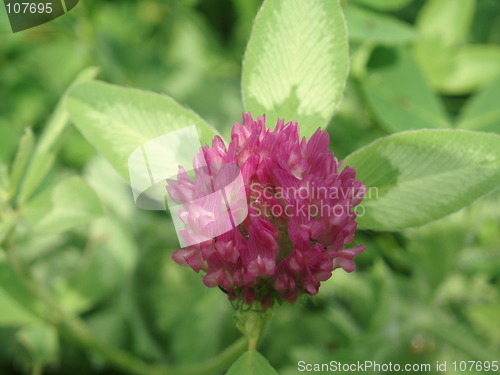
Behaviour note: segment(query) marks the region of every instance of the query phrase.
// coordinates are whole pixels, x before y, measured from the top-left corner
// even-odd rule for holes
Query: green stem
[[[245,350],[246,339],[242,338],[223,351],[215,357],[200,364],[181,367],[168,366],[161,364],[154,365],[147,363],[127,352],[110,347],[96,338],[87,328],[85,324],[81,319],[66,312],[50,294],[35,280],[28,267],[13,249],[14,235],[10,233],[6,242],[6,252],[10,262],[25,284],[46,307],[49,312],[48,321],[61,329],[62,333],[80,346],[93,352],[105,358],[110,364],[131,374],[144,375],[198,375],[209,374],[227,367]]]
[[[38,362],[40,361],[36,361],[33,366],[31,374],[34,375],[42,375],[42,365]]]
[[[248,350],[256,350],[258,342],[268,323],[273,314],[272,310],[263,311],[254,307],[247,310],[240,309],[235,312],[234,318],[237,328],[248,338]]]

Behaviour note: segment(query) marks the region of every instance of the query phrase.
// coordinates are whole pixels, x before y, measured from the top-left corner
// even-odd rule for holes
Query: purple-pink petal
[[[357,225],[354,209],[362,200],[366,191],[365,185],[357,179],[354,168],[346,167],[340,172],[340,164],[328,147],[330,140],[327,132],[319,129],[308,139],[300,138],[298,123],[279,120],[274,130],[266,129],[265,116],[253,119],[250,113],[244,113],[242,124],[234,123],[229,146],[219,136],[215,137],[211,146],[204,146],[194,161],[196,179],[191,181],[183,167],[179,168],[177,179],[169,179],[167,189],[172,200],[185,206],[177,213],[186,227],[181,233],[186,239],[194,241],[202,234],[208,237],[174,253],[173,258],[177,263],[206,273],[202,280],[207,286],[224,288],[231,300],[239,299],[248,305],[258,301],[264,309],[281,300],[294,303],[300,294],[317,294],[321,282],[328,280],[337,267],[351,273],[355,268],[354,259],[366,246],[343,247],[353,241]],[[223,190],[226,197],[236,197],[225,212],[221,207],[224,203],[218,196],[207,197]],[[238,168],[243,182],[241,189],[230,185],[234,178],[234,168]],[[229,216],[234,226],[226,228]],[[242,203],[249,208],[242,211]]]

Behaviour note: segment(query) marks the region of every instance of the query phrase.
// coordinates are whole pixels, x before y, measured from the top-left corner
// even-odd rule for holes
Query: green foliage
[[[426,3],[418,17],[417,27],[423,37],[415,46],[415,54],[427,78],[433,86],[442,92],[453,94],[467,93],[480,87],[495,78],[500,72],[500,48],[495,45],[469,45],[465,43],[468,36],[476,6],[476,0],[433,0]]]
[[[457,127],[474,130],[497,132],[500,132],[500,108],[497,104],[500,96],[500,81],[498,79],[485,87],[472,98],[470,100],[462,111],[457,122]]]
[[[253,351],[248,351],[244,354],[234,363],[226,374],[227,375],[277,375],[277,372],[273,369],[269,363],[259,352],[252,350]]]
[[[3,253],[0,256],[0,326],[8,326],[12,325],[16,326],[25,324],[40,323],[41,319],[40,315],[41,311],[41,305],[24,285],[8,262]]]
[[[365,359],[403,364],[464,360],[495,360],[500,349],[499,304],[500,244],[499,145],[500,119],[498,110],[499,82],[499,1],[493,0],[311,0],[300,2],[285,0],[179,0],[110,1],[86,0],[62,18],[25,32],[11,34],[4,11],[0,11],[0,333],[0,374],[50,374],[273,374],[296,375],[298,361],[327,363],[334,359],[346,364]],[[256,116],[265,112],[271,127],[277,117],[299,121],[303,135],[308,136],[320,126],[330,133],[332,150],[343,164],[356,167],[358,177],[373,189],[363,203],[367,213],[361,217],[354,244],[368,247],[356,260],[358,269],[350,275],[338,269],[321,287],[319,295],[277,308],[258,349],[241,354],[246,347],[231,318],[233,312],[224,292],[204,286],[201,276],[172,262],[171,253],[179,245],[169,213],[140,211],[134,204],[127,179],[127,159],[132,150],[151,139],[187,125],[196,125],[203,144],[219,133],[227,138],[231,124],[239,120],[244,107]]]
[[[9,198],[11,198],[17,190],[21,181],[24,171],[27,166],[33,151],[34,143],[34,139],[33,132],[28,128],[25,132],[19,143],[19,147],[16,155],[12,165],[12,170],[10,175],[9,186]]]
[[[76,125],[89,142],[96,147],[124,177],[128,176],[128,158],[134,150],[148,141],[172,131],[194,125],[197,129],[202,144],[210,142],[216,131],[195,114],[177,103],[171,98],[139,90],[128,89],[98,82],[90,82],[78,86],[70,91],[66,99],[66,107]]]
[[[345,164],[356,169],[357,177],[364,181],[368,189],[368,196],[364,204],[367,213],[358,219],[362,228],[381,230],[392,230],[421,225],[437,219],[456,211],[497,187],[500,179],[500,137],[496,135],[468,131],[446,130],[422,130],[397,134],[378,140],[346,157]]]
[[[22,204],[33,194],[40,184],[54,162],[56,157],[57,149],[57,145],[60,140],[61,135],[68,121],[68,116],[61,103],[59,103],[50,119],[31,159],[32,160],[27,171],[21,188],[19,192],[19,200]],[[94,78],[97,73],[97,68],[88,68],[81,72],[76,78],[70,86],[76,85]]]
[[[348,36],[351,41],[373,42],[387,45],[411,42],[419,37],[418,33],[409,25],[393,17],[385,15],[359,7],[352,5],[346,5],[344,10],[348,28]]]
[[[43,366],[57,362],[60,354],[60,351],[57,332],[53,327],[46,325],[26,325],[17,332],[16,336],[19,342],[23,345],[30,355],[36,367],[42,368]]]
[[[242,79],[243,99],[246,110],[258,115],[265,113],[270,124],[274,125],[278,117],[289,121],[299,121],[303,135],[310,136],[317,128],[326,126],[342,97],[349,65],[346,26],[338,0],[329,1],[313,0],[305,2],[292,2],[283,0],[264,1],[264,3],[256,18],[244,58]]]
[[[73,176],[65,179],[43,192],[37,196],[25,206],[24,215],[28,223],[32,228],[35,233],[53,233],[69,229],[74,226],[86,223],[102,215],[103,211],[98,198],[89,186],[77,176]]]
[[[89,232],[89,241],[86,245],[85,252],[82,261],[70,276],[60,280],[56,285],[56,294],[63,305],[69,310],[78,312],[85,311],[102,302],[121,286],[123,279],[130,275],[136,261],[137,251],[128,233],[117,223],[106,217],[93,222]]]
[[[391,132],[425,128],[444,128],[449,127],[449,121],[442,104],[437,96],[426,83],[420,71],[411,54],[404,49],[390,49],[379,47],[374,51],[368,64],[367,73],[362,82],[368,103],[372,106],[374,112],[384,126]]]
[[[380,0],[351,0],[354,2],[368,6],[376,9],[388,11],[395,10],[402,8],[407,5],[413,0],[394,0],[390,1]]]
[[[0,223],[0,245],[7,238],[17,223],[18,219],[16,215],[11,213],[3,217],[1,222]]]

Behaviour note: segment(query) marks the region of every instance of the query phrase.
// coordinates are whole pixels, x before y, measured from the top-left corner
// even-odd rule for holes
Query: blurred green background
[[[390,233],[359,231],[354,244],[367,244],[367,250],[357,259],[358,270],[348,275],[338,269],[315,298],[304,298],[296,306],[280,306],[260,350],[280,374],[298,374],[297,361],[315,362],[372,360],[384,363],[433,363],[437,360],[500,360],[500,196],[497,191],[455,214],[420,228]],[[230,303],[219,289],[207,289],[193,270],[177,266],[169,257],[178,245],[169,215],[135,209],[129,187],[71,125],[67,127],[58,146],[58,158],[42,185],[33,217],[49,215],[51,206],[43,207],[44,191],[64,176],[80,174],[98,194],[105,214],[72,229],[40,227],[38,220],[26,221],[18,231],[17,251],[32,269],[37,280],[51,291],[65,309],[82,317],[96,337],[112,347],[123,349],[151,363],[194,364],[212,357],[240,337],[232,322]],[[201,115],[226,135],[233,123],[240,120],[242,109],[240,89],[241,60],[260,0],[107,1],[84,0],[65,16],[33,29],[12,35],[4,9],[0,9],[0,150],[1,174],[12,161],[25,128],[30,127],[39,136],[68,85],[84,67],[99,66],[99,80],[168,94]],[[382,135],[424,126],[441,128],[455,127],[500,133],[500,2],[496,0],[343,0],[351,43],[351,72],[344,100],[328,128],[333,150],[339,159]],[[0,374],[122,374],[101,356],[79,346],[43,319],[45,307],[25,288],[0,252]]]

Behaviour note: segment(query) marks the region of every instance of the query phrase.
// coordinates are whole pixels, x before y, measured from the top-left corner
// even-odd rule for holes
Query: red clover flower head
[[[247,305],[257,302],[265,309],[275,302],[284,300],[293,303],[302,294],[316,295],[321,282],[330,279],[333,269],[342,268],[349,273],[355,269],[353,258],[364,250],[366,246],[343,247],[353,241],[357,224],[354,209],[362,200],[366,189],[364,184],[355,178],[355,170],[347,166],[339,173],[340,164],[329,148],[329,134],[319,128],[307,142],[305,136],[300,140],[298,123],[279,120],[274,130],[267,129],[264,115],[255,120],[249,113],[243,115],[242,124],[234,123],[228,148],[219,136],[214,137],[212,146],[203,146],[194,163],[196,178],[192,180],[181,166],[177,179],[169,179],[167,189],[171,199],[183,207],[178,214],[187,229],[181,231],[180,236],[188,246],[174,253],[173,258],[177,263],[205,273],[202,281],[209,287],[219,287],[226,292],[231,300],[243,301]],[[213,192],[237,180],[236,173],[242,185],[225,192],[232,199],[209,198],[202,186],[210,186]],[[221,224],[224,220],[224,213],[231,216],[230,225]],[[220,206],[228,207],[221,211]]]

